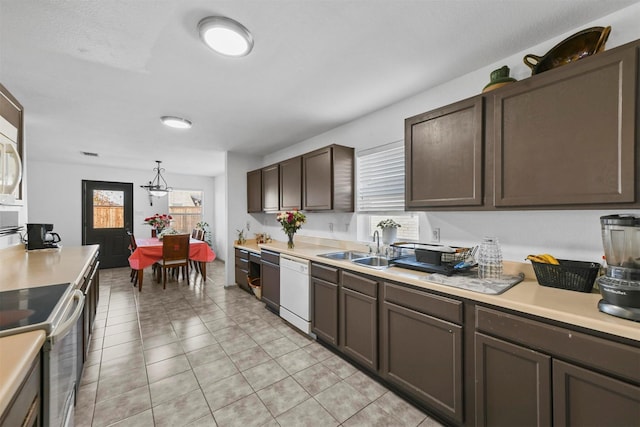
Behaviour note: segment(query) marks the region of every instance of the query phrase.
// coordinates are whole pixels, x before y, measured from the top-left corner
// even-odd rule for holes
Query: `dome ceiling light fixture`
[[[142,185],[139,187],[146,189],[149,195],[150,205],[153,206],[153,201],[152,196],[158,197],[162,197],[166,196],[169,192],[173,190],[172,188],[168,186],[166,181],[160,172],[166,170],[159,165],[163,162],[156,160],[157,166],[153,169],[156,171],[156,175],[153,180],[146,185]]]
[[[161,119],[162,123],[167,126],[178,129],[188,129],[192,127],[192,122],[186,119],[174,116],[162,116]]]
[[[217,16],[203,18],[198,24],[199,35],[206,45],[216,52],[226,56],[237,57],[247,56],[252,50],[254,43],[253,38],[248,29],[238,22],[233,19]]]

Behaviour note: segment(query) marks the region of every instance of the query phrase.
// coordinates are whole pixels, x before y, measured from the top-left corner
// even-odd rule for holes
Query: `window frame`
[[[167,202],[168,214],[172,216],[172,228],[184,233],[191,233],[192,229],[195,228],[196,224],[204,221],[205,199],[205,195],[203,190],[193,189],[173,189],[168,196]],[[183,212],[178,212],[172,211],[172,208],[189,207],[188,205],[172,205],[172,194],[176,193],[187,193],[190,197],[192,193],[199,193],[201,197],[199,206],[195,205],[192,207],[200,207],[199,214]],[[198,215],[197,221],[190,220],[182,221],[189,229],[176,228],[175,224],[176,224],[178,218],[185,218],[194,217]]]

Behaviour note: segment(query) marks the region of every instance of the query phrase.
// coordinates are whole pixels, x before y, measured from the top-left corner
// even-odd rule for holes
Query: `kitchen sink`
[[[390,260],[388,258],[381,256],[368,256],[364,258],[353,259],[351,262],[355,263],[355,264],[375,269],[385,269],[391,266]]]
[[[356,259],[369,257],[369,254],[363,252],[351,251],[342,251],[338,252],[335,252],[320,254],[318,256],[334,260],[340,260],[351,261]]]

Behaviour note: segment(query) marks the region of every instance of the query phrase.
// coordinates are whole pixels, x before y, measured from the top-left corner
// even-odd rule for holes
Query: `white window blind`
[[[405,180],[404,169],[405,162],[404,155],[404,144],[402,140],[369,150],[359,152],[357,157],[358,167],[358,201],[357,208],[358,212],[404,211],[404,184]]]

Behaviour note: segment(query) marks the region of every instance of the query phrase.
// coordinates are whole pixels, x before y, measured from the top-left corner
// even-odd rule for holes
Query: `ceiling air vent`
[[[87,152],[83,151],[81,153],[86,156],[93,157],[97,157],[99,156],[98,153],[91,152]]]

